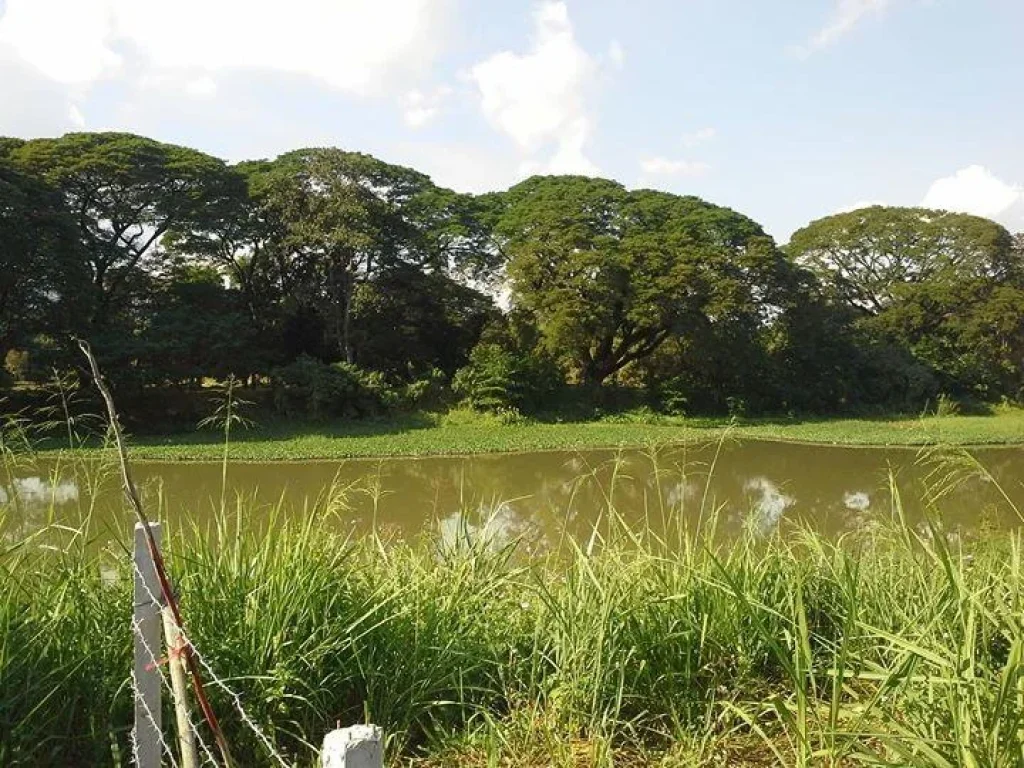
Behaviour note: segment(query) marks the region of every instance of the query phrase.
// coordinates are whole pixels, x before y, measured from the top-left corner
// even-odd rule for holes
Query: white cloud
[[[386,155],[389,160],[412,166],[429,174],[437,184],[462,192],[483,193],[507,188],[523,177],[522,169],[517,167],[516,158],[509,153],[491,149],[465,142],[439,143],[420,141],[410,141],[389,146]]]
[[[868,16],[882,14],[891,4],[892,0],[836,0],[835,7],[829,21],[814,34],[804,45],[793,47],[793,53],[806,58],[816,51],[830,47],[849,33]]]
[[[691,148],[703,143],[713,140],[717,135],[716,129],[712,127],[705,127],[698,130],[683,135],[682,140],[684,146]]]
[[[0,111],[0,135],[23,136],[36,136],[57,134],[77,128],[72,117],[72,108],[75,103],[68,92],[68,88],[55,82],[17,57],[9,54],[5,56],[0,45]]]
[[[538,161],[533,156],[553,143],[556,147],[549,166],[551,171],[597,173],[597,167],[586,157],[585,146],[592,129],[592,121],[588,108],[588,97],[598,73],[595,59],[576,42],[566,3],[547,0],[536,7],[534,14],[535,29],[531,51],[521,54],[510,51],[499,52],[476,64],[468,74],[479,90],[481,108],[488,121],[498,130],[510,137],[527,157],[526,162],[533,167]]]
[[[379,93],[399,72],[414,74],[425,66],[436,52],[450,0],[292,0],[287,5],[277,0],[148,0],[7,0],[5,13],[0,19],[0,42],[52,79],[65,84],[88,84],[121,70],[126,52],[140,53],[149,65],[164,69],[208,71],[243,69],[279,71],[313,77],[343,91],[364,95]]]
[[[5,13],[0,19],[0,44],[5,46],[53,80],[67,84],[81,84],[91,82],[118,69],[121,64],[121,56],[110,48],[112,3],[108,0],[7,0]]]
[[[85,128],[86,122],[84,116],[80,110],[76,105],[72,104],[69,108],[68,117],[70,121],[76,128],[81,129]]]
[[[1004,214],[1024,200],[1024,187],[1002,181],[982,165],[973,165],[957,171],[954,175],[936,180],[930,187],[921,204],[925,207],[968,213],[993,218]]]
[[[710,165],[704,162],[683,160],[674,160],[661,156],[653,156],[641,160],[641,168],[644,173],[654,175],[695,176],[704,174],[710,169]]]
[[[830,215],[834,215],[851,212],[867,208],[878,206],[884,206],[888,204],[883,201],[877,200],[864,200],[843,206],[832,211]]]
[[[422,127],[436,118],[439,113],[443,103],[453,92],[451,87],[442,85],[429,91],[424,91],[417,89],[412,90],[406,93],[403,99],[403,119],[408,126],[414,128]]]
[[[217,85],[214,79],[208,75],[202,75],[188,81],[184,86],[185,92],[192,96],[199,98],[211,98],[215,96],[217,92]]]

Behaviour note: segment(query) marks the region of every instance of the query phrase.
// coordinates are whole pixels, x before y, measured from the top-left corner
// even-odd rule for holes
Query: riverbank
[[[251,529],[233,530],[233,512],[207,538],[167,536],[169,564],[193,643],[206,663],[211,700],[239,765],[283,764],[312,766],[320,738],[337,723],[374,722],[386,729],[390,766],[640,766],[975,765],[1015,765],[1024,748],[1021,728],[1024,633],[1021,623],[1024,549],[1017,533],[980,541],[952,540],[938,531],[882,525],[839,543],[811,534],[747,539],[712,548],[698,533],[668,548],[643,531],[624,531],[589,553],[570,545],[550,556],[525,559],[473,539],[423,545],[325,535],[316,518],[282,525],[272,537]],[[6,692],[0,711],[0,764],[51,765],[127,764],[130,753],[132,573],[121,550],[89,554],[83,543],[91,534],[56,525],[0,551],[0,678]]]
[[[663,417],[648,413],[626,414],[595,421],[554,423],[528,420],[507,421],[493,416],[458,410],[444,415],[421,414],[381,421],[358,421],[313,425],[269,425],[233,431],[228,455],[234,461],[323,460],[366,457],[391,457],[636,447],[670,443],[714,441],[727,434],[736,439],[765,440],[859,446],[917,446],[935,443],[972,446],[1024,444],[1024,409],[1005,409],[991,415],[860,419],[760,419],[742,420]],[[223,456],[222,438],[214,431],[196,431],[164,435],[145,435],[132,438],[132,454],[137,459],[160,461],[220,460]]]

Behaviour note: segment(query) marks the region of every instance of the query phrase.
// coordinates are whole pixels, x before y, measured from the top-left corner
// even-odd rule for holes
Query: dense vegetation
[[[541,555],[493,544],[470,526],[453,536],[412,543],[374,536],[357,541],[330,534],[332,515],[345,508],[344,492],[334,488],[313,513],[277,523],[273,537],[252,526],[246,500],[224,507],[212,531],[176,531],[171,537],[169,559],[192,638],[203,655],[289,764],[314,765],[316,744],[336,723],[369,720],[385,726],[392,765],[721,766],[1017,766],[1024,751],[1024,576],[1020,533],[978,539],[929,523],[906,523],[894,493],[891,519],[885,512],[840,543],[802,530],[765,538],[754,525],[747,536],[726,544],[715,539],[715,511],[703,510],[703,527],[673,529],[662,538],[620,524],[609,487],[598,538],[582,549],[568,540]],[[64,523],[26,532],[17,513],[0,520],[0,763],[19,765],[129,764],[132,574],[120,547],[98,548],[88,507],[78,528]],[[276,765],[222,687],[211,682],[213,699],[239,765]],[[73,461],[65,469],[94,474],[97,464]],[[672,520],[694,520],[694,511],[673,507]],[[4,461],[30,461],[8,453]]]
[[[293,418],[359,417],[463,402],[478,410],[527,413],[553,410],[585,417],[596,409],[643,405],[668,413],[833,413],[878,410],[918,412],[930,403],[1021,401],[1024,389],[1024,240],[987,219],[938,211],[877,207],[831,216],[806,226],[781,248],[751,218],[703,200],[582,177],[533,177],[501,193],[471,197],[437,187],[426,175],[361,154],[326,148],[294,150],[275,159],[228,164],[200,152],[128,134],[82,133],[55,139],[0,139],[0,347],[6,385],[30,401],[34,383],[81,369],[70,338],[89,338],[134,424],[165,422],[194,425],[204,408],[191,405],[204,382],[236,378],[266,408]]]

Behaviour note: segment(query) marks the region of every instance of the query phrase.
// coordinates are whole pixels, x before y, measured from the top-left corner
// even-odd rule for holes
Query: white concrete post
[[[159,667],[162,633],[161,605],[153,601],[153,596],[160,597],[160,587],[142,523],[136,523],[134,531],[134,667],[136,690],[134,725],[135,765],[139,768],[160,768],[162,755],[161,749],[162,735],[161,699],[162,682]],[[151,530],[158,546],[161,540],[161,528],[159,523],[150,523]]]
[[[357,725],[351,727],[334,730],[325,736],[322,753],[322,768],[383,768],[383,736],[381,727],[370,725]]]

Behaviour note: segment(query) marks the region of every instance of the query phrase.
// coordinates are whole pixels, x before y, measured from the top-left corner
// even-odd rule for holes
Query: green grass
[[[229,456],[234,460],[302,460],[362,457],[411,456],[624,447],[717,439],[728,428],[736,438],[855,445],[920,445],[938,443],[958,445],[1024,444],[1024,410],[1006,409],[993,415],[879,419],[761,420],[695,419],[662,417],[649,413],[628,414],[596,421],[559,423],[520,420],[509,424],[496,417],[459,411],[441,416],[425,414],[383,421],[359,421],[319,425],[268,425],[245,431],[235,429]],[[222,436],[214,431],[194,431],[160,436],[139,436],[133,439],[133,455],[139,459],[170,461],[222,459]]]
[[[257,530],[246,526],[246,503],[223,510],[213,530],[169,532],[169,564],[195,644],[290,764],[313,765],[316,743],[336,724],[370,720],[386,728],[390,764],[421,766],[844,766],[848,765],[1019,767],[1024,751],[1024,541],[1020,533],[964,538],[938,525],[907,528],[895,490],[890,513],[855,535],[836,542],[802,528],[766,539],[751,533],[728,543],[715,536],[716,514],[709,509],[699,530],[674,529],[665,539],[620,523],[609,487],[599,536],[584,547],[568,540],[537,556],[465,535],[454,540],[392,541],[376,536],[354,541],[325,533],[324,518],[344,506],[344,497],[327,497],[316,511]],[[17,535],[18,510],[10,507],[0,523],[0,765],[96,765],[129,763],[131,575],[123,549],[90,545],[89,509],[80,527],[56,525]],[[213,701],[240,766],[271,765],[267,752],[236,712],[227,694],[213,684]]]

